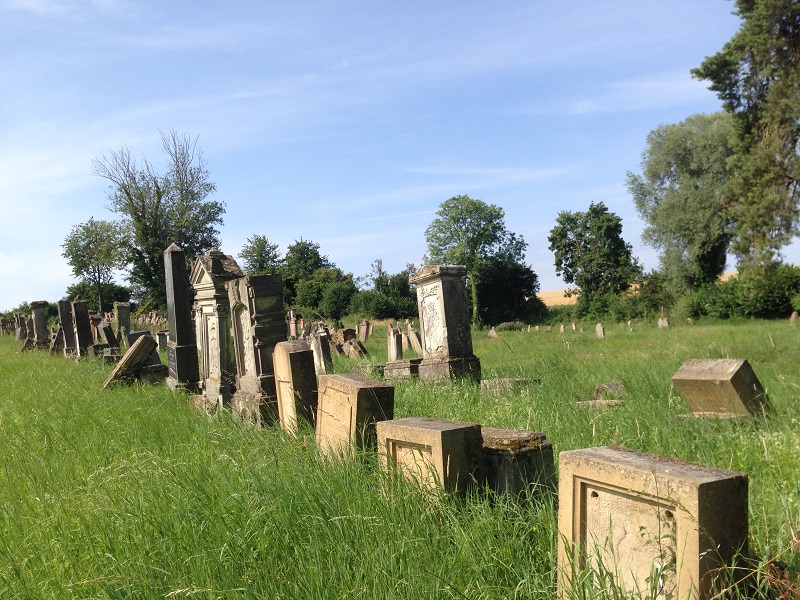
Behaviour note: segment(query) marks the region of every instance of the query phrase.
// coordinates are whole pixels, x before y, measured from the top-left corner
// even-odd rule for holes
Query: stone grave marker
[[[377,422],[378,457],[382,467],[387,472],[396,469],[409,480],[417,481],[422,487],[431,491],[441,488],[448,492],[464,494],[469,484],[475,480],[474,473],[480,468],[482,456],[481,429],[477,424],[422,418],[411,417]]]
[[[563,324],[560,324],[559,328],[559,332],[561,333],[565,333],[565,328]]]
[[[375,422],[394,418],[394,386],[353,375],[337,375],[320,375],[318,382],[318,407],[316,425],[316,442],[326,456],[339,456],[351,454],[354,448],[363,449],[374,449],[376,441]]]
[[[303,418],[313,426],[316,420],[317,402],[317,382],[313,354],[309,342],[305,340],[293,340],[276,343],[273,354],[274,370],[275,377],[279,418],[281,427],[288,432],[294,435],[297,431],[298,419]]]
[[[117,336],[122,338],[122,330],[127,331],[131,330],[130,309],[130,304],[127,302],[114,302],[114,324]]]
[[[170,389],[183,389],[194,391],[198,389],[200,381],[199,364],[195,325],[192,315],[193,291],[190,284],[185,252],[175,244],[171,244],[164,252],[168,331],[166,347],[169,372],[166,383]],[[125,313],[128,313],[127,323],[129,327],[129,306],[117,304],[118,319],[121,330],[127,331],[125,323]]]
[[[416,287],[421,335],[423,343],[423,360],[419,367],[419,378],[424,381],[434,381],[464,376],[480,382],[480,361],[473,353],[472,341],[464,280],[467,267],[454,265],[425,265],[409,278],[409,282]]]
[[[30,303],[31,313],[33,325],[34,339],[36,347],[43,348],[49,347],[50,343],[50,339],[49,332],[47,328],[47,309],[50,304],[46,301],[35,301]]]
[[[64,342],[64,355],[69,356],[75,352],[75,330],[73,325],[72,312],[72,306],[70,300],[63,299],[58,301],[58,311]]]
[[[114,368],[102,386],[104,390],[116,381],[127,382],[139,378],[146,367],[151,366],[151,355],[156,349],[156,341],[149,335],[140,335],[133,342]]]
[[[795,324],[797,322],[798,318],[798,311],[793,311],[791,314],[790,318],[790,322],[791,324]]]
[[[369,328],[370,324],[368,320],[363,320],[359,323],[358,330],[358,341],[365,344],[369,336]]]
[[[419,366],[422,362],[422,358],[413,358],[409,359],[403,359],[386,363],[383,369],[383,375],[386,380],[405,379],[410,379],[419,376]]]
[[[87,356],[93,345],[92,335],[88,309],[84,301],[77,300],[72,302],[72,324],[75,334],[75,352],[76,356]]]
[[[711,599],[716,570],[731,563],[738,549],[746,552],[748,525],[748,480],[745,474],[697,465],[616,447],[601,447],[562,452],[559,456],[558,562],[560,596],[567,599],[576,570],[601,565],[615,575],[615,582],[624,592],[633,594],[650,591],[652,582],[657,588],[659,599]]]
[[[422,356],[423,352],[421,339],[419,331],[412,327],[411,327],[408,334],[410,343],[413,350],[418,356]]]
[[[596,334],[597,338],[604,339],[605,335],[604,329],[601,323],[597,323],[595,329]]]
[[[491,339],[496,340],[500,339],[500,338],[493,325],[489,330],[488,334],[488,338]]]
[[[400,332],[396,330],[390,325],[389,325],[387,333],[387,363],[395,362],[402,359],[403,355],[402,340]]]
[[[332,360],[330,346],[330,339],[327,333],[313,333],[309,338],[310,343],[314,358],[315,369],[317,376],[325,374],[332,370]]]
[[[107,321],[103,321],[97,326],[98,339],[109,348],[119,348],[119,343],[113,331],[111,324]]]
[[[668,319],[664,317],[660,317],[658,320],[658,327],[659,329],[664,328],[669,328],[669,323]]]
[[[504,493],[522,497],[531,486],[533,492],[545,491],[549,493],[555,492],[556,483],[552,443],[541,432],[482,427],[482,459],[481,480],[492,490],[497,493]]]
[[[684,363],[671,379],[674,385],[686,400],[695,416],[702,417],[718,417],[722,418],[743,417],[762,413],[769,408],[763,387],[746,359],[690,359]]]

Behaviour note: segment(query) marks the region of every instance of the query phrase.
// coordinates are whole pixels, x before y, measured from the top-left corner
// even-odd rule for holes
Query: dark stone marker
[[[75,335],[75,352],[77,356],[86,356],[89,350],[93,345],[91,325],[88,309],[84,301],[76,301],[72,303],[72,323]]]
[[[169,375],[166,382],[171,389],[182,388],[196,389],[199,381],[199,368],[194,326],[192,315],[193,293],[190,285],[185,255],[184,251],[174,243],[164,251],[169,338],[167,344]]]
[[[58,301],[58,312],[64,339],[64,353],[68,356],[74,353],[76,344],[75,332],[73,324],[72,309],[70,301],[66,299],[63,299]]]

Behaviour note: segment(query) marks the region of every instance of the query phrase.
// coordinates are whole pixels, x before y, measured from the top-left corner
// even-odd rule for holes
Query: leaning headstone
[[[719,571],[732,564],[738,551],[746,555],[748,524],[748,482],[746,474],[703,466],[615,447],[600,447],[563,452],[559,456],[558,563],[560,597],[569,597],[578,569],[602,567],[603,572],[608,571],[623,595],[658,589],[658,598],[710,600]]]
[[[303,418],[313,426],[316,420],[317,400],[317,382],[314,367],[313,353],[307,340],[293,340],[280,342],[275,345],[273,357],[278,409],[280,424],[283,429],[292,434],[296,433],[298,425],[298,419]]]
[[[118,381],[127,382],[139,378],[145,368],[150,365],[150,358],[152,354],[156,349],[156,342],[150,335],[143,335],[138,337],[125,353],[110,374],[103,384],[102,389],[106,388],[113,383]]]
[[[97,327],[98,339],[109,348],[119,348],[119,343],[110,323],[106,321],[102,321]]]
[[[664,317],[660,317],[658,320],[658,328],[669,328],[669,323],[668,319]]]
[[[416,287],[421,334],[423,342],[423,360],[419,368],[420,379],[424,381],[434,381],[464,376],[480,381],[480,361],[473,353],[472,341],[464,280],[467,267],[454,265],[425,265],[409,278],[409,282]]]
[[[74,301],[72,304],[72,317],[73,321],[72,325],[75,333],[75,342],[76,356],[86,356],[93,344],[92,338],[91,327],[88,309],[84,301]]]
[[[195,292],[194,308],[196,341],[200,358],[200,375],[202,392],[208,406],[216,405],[218,409],[230,403],[234,390],[236,371],[236,359],[233,339],[231,334],[232,322],[228,292],[224,283],[245,276],[239,266],[232,257],[213,247],[208,253],[197,257],[193,264],[189,279]]]
[[[276,421],[278,417],[277,396],[274,369],[273,352],[277,344],[286,340],[286,330],[283,311],[283,284],[281,275],[261,275],[238,278],[226,282],[232,319],[231,333],[235,352],[236,390],[232,399],[232,410],[237,417],[267,423]]]
[[[797,322],[798,318],[798,311],[793,311],[791,314],[790,318],[790,322],[791,324],[795,324]]]
[[[482,479],[488,487],[496,493],[505,493],[520,497],[529,489],[534,493],[541,491],[554,492],[556,484],[552,443],[540,432],[482,427]]]
[[[464,494],[469,484],[475,480],[475,474],[481,465],[481,427],[477,424],[422,418],[411,417],[377,422],[378,456],[381,465],[385,471],[390,472],[395,469],[408,479],[417,482],[424,488],[431,491],[441,488],[448,492]]]
[[[73,325],[72,312],[72,306],[70,300],[63,299],[58,301],[58,313],[64,340],[64,353],[67,357],[75,352],[75,330]]]
[[[158,351],[166,351],[168,346],[168,331],[157,331],[156,334],[156,339],[158,346]]]
[[[412,350],[418,355],[422,357],[423,353],[421,338],[418,330],[410,326],[408,335]]]
[[[722,418],[743,417],[762,413],[769,407],[763,387],[746,359],[692,359],[685,362],[673,376],[671,381],[686,400],[695,416],[702,417],[718,417]]]
[[[33,322],[34,340],[37,347],[44,348],[49,346],[49,332],[47,328],[47,308],[50,304],[46,301],[35,301],[30,303],[32,318]]]
[[[387,362],[395,362],[402,359],[403,355],[402,342],[402,338],[400,332],[391,327],[390,325],[387,332]]]
[[[338,456],[351,453],[354,448],[363,449],[374,449],[376,441],[375,426],[376,422],[394,418],[394,386],[353,375],[320,375],[318,382],[318,406],[316,426],[316,437],[317,443],[323,453],[329,456]]]
[[[597,338],[603,339],[605,336],[604,329],[601,323],[597,323],[595,330]]]
[[[342,344],[350,340],[357,339],[357,335],[355,329],[351,328],[343,328],[340,332]]]
[[[313,354],[315,369],[317,376],[323,375],[329,373],[332,369],[332,361],[329,337],[326,333],[318,333],[310,336],[309,340]]]
[[[196,389],[200,379],[200,370],[198,366],[194,324],[192,320],[192,292],[186,267],[186,253],[176,244],[171,244],[164,252],[164,271],[167,287],[167,320],[169,324],[169,338],[167,342],[167,363],[169,367],[169,377],[167,377],[167,386],[171,389]]]

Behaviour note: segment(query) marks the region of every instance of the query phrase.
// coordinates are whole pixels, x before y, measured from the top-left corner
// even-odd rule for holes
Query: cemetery
[[[797,390],[800,331],[792,321],[733,324],[596,323],[553,328],[470,328],[462,266],[426,264],[410,277],[418,295],[418,319],[380,324],[362,320],[340,329],[322,321],[307,324],[282,306],[280,275],[245,276],[232,257],[215,248],[188,264],[182,249],[173,244],[165,252],[168,322],[151,319],[151,328],[133,331],[127,303],[105,316],[90,314],[82,301],[58,302],[58,330],[48,331],[43,300],[5,326],[0,348],[2,396],[15,399],[0,412],[0,439],[5,457],[3,529],[6,534],[0,580],[19,596],[58,595],[66,580],[75,596],[156,595],[222,597],[251,594],[263,597],[404,597],[649,598],[790,597],[800,591],[796,573],[800,554]]]

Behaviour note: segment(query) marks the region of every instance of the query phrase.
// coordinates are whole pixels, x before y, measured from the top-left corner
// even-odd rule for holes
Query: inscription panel
[[[416,481],[424,487],[431,488],[441,485],[443,474],[437,472],[433,459],[433,449],[431,445],[410,442],[406,440],[396,439],[386,439],[387,453],[407,479]]]

